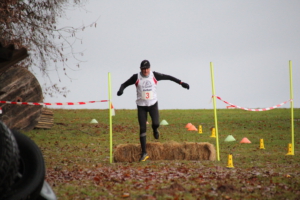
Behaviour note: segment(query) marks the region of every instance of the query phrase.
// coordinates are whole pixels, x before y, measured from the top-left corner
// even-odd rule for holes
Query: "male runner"
[[[149,157],[146,150],[146,131],[147,113],[149,112],[150,116],[152,120],[152,124],[153,134],[155,139],[159,139],[159,133],[158,129],[159,125],[159,115],[158,108],[157,91],[156,93],[157,87],[157,82],[161,80],[170,80],[175,82],[179,84],[184,88],[189,89],[189,85],[176,78],[169,75],[163,74],[150,70],[150,64],[148,60],[143,60],[140,65],[141,72],[133,75],[125,82],[121,85],[119,90],[117,93],[118,96],[122,95],[125,88],[131,85],[135,84],[137,92],[137,98],[136,102],[138,111],[138,118],[140,129],[140,141],[142,153],[139,161],[146,161]]]

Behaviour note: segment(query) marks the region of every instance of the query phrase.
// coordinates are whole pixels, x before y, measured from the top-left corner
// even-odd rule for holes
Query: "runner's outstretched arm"
[[[125,88],[133,84],[135,84],[135,83],[137,79],[137,74],[132,75],[127,81],[126,81],[122,84],[121,85],[118,92],[117,93],[118,96],[121,96],[122,95]]]
[[[175,82],[179,84],[184,88],[189,89],[190,87],[188,86],[190,85],[172,76],[164,74],[157,72],[154,71],[153,73],[155,77],[158,80],[156,81],[165,80],[169,80]]]

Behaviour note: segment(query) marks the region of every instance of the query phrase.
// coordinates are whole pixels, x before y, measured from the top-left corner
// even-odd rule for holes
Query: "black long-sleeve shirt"
[[[154,76],[157,81],[164,80],[169,80],[175,82],[179,84],[181,83],[181,80],[178,79],[172,76],[168,75],[153,71]],[[122,84],[121,85],[119,91],[122,91],[127,87],[131,85],[135,84],[138,78],[138,74],[136,74],[138,73],[134,74],[126,81]]]

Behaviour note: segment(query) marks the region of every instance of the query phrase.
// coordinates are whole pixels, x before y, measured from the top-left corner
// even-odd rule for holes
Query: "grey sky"
[[[83,62],[79,71],[68,71],[69,76],[75,79],[71,82],[66,78],[59,86],[67,86],[70,92],[66,99],[59,96],[54,98],[46,97],[44,102],[72,102],[108,99],[108,85],[107,74],[111,73],[112,83],[113,103],[116,109],[135,109],[136,90],[134,85],[126,88],[123,95],[119,97],[116,94],[120,85],[135,73],[139,72],[139,64],[144,58],[150,61],[152,70],[171,75],[191,85],[190,91],[171,81],[158,81],[158,99],[160,109],[209,109],[213,108],[210,98],[212,94],[210,67],[210,61],[214,63],[216,94],[226,100],[237,105],[249,108],[261,108],[270,107],[290,99],[289,70],[288,63],[291,59],[293,63],[294,107],[300,107],[300,79],[300,24],[300,1],[255,0],[243,1],[237,0],[215,1],[192,0],[182,1],[144,1],[138,0],[114,1],[90,0],[86,7],[87,12],[83,10],[71,11],[67,13],[67,18],[60,21],[59,27],[66,26],[78,26],[91,23],[100,16],[97,22],[97,28],[89,28],[77,35],[83,39],[83,44],[74,45],[76,51],[84,51]],[[81,106],[63,106],[58,108],[107,108],[107,103],[98,103]],[[217,108],[226,108],[226,104],[217,100]],[[53,73],[52,78],[55,83],[57,74]],[[287,104],[286,109],[291,105]]]

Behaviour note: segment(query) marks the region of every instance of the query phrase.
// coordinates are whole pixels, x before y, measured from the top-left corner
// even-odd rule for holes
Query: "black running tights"
[[[158,107],[158,103],[157,101],[154,105],[150,106],[137,106],[138,110],[138,118],[140,129],[140,141],[141,145],[142,153],[146,153],[146,139],[147,123],[146,125],[147,119],[147,117],[148,111],[152,120],[152,126],[153,132],[156,132],[159,126],[159,114]]]

